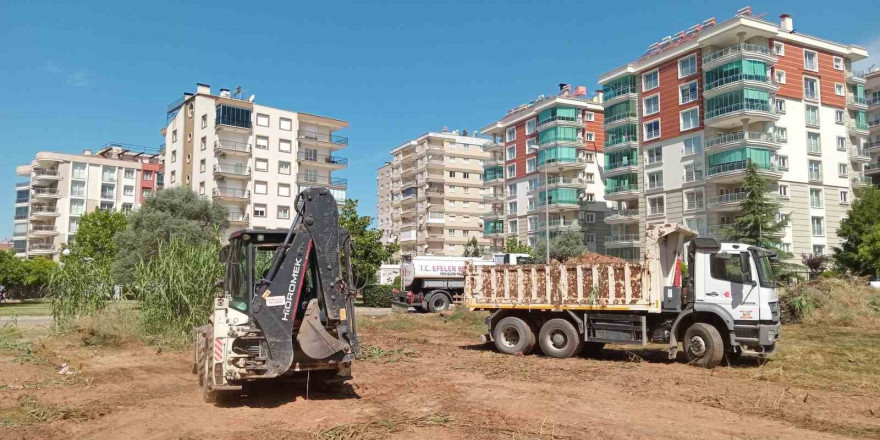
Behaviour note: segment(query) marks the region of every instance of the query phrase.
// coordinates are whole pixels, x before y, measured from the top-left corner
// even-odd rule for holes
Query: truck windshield
[[[761,287],[776,287],[776,282],[768,255],[758,252],[754,252],[754,257],[758,273],[759,280]]]

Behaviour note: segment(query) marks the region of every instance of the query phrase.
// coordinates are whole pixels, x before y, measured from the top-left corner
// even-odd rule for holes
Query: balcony
[[[573,188],[578,189],[583,187],[587,183],[593,183],[591,182],[586,182],[581,178],[573,178],[567,177],[549,176],[545,181],[543,180],[539,181],[537,185],[532,188],[529,188],[527,192],[531,194],[535,192],[547,189],[562,188]]]
[[[484,167],[503,166],[505,161],[502,157],[489,157],[491,158],[484,159],[483,162]]]
[[[32,177],[33,181],[59,180],[61,179],[60,171],[53,169],[41,169],[37,168],[39,169],[34,169]]]
[[[346,168],[348,166],[348,162],[347,158],[329,155],[315,154],[309,154],[309,152],[303,151],[298,151],[298,160],[300,164],[307,165],[312,165],[318,168],[321,168],[335,170]]]
[[[639,234],[622,234],[618,235],[611,235],[605,236],[605,248],[618,247],[631,247],[640,245],[640,241]]]
[[[638,122],[638,116],[636,112],[624,112],[605,118],[603,124],[603,128],[607,130],[618,126],[628,124],[626,123],[637,124]]]
[[[584,127],[584,120],[577,118],[565,116],[560,116],[556,115],[544,120],[538,122],[537,127],[538,131],[549,129],[553,127],[559,126]]]
[[[52,217],[56,217],[60,215],[59,211],[54,207],[33,207],[30,212],[31,217],[35,218]]]
[[[16,198],[15,200],[15,204],[27,204],[31,201],[30,200],[28,197],[25,197],[21,198]]]
[[[482,201],[486,203],[502,203],[506,199],[504,194],[501,192],[497,193],[482,194]]]
[[[32,188],[32,199],[57,199],[61,197],[61,196],[57,188]]]
[[[717,79],[710,82],[706,83],[703,95],[704,99],[708,99],[721,94],[746,87],[764,90],[774,93],[780,88],[777,83],[769,77],[765,75],[741,74],[737,74],[726,77]]]
[[[626,100],[636,100],[638,96],[638,86],[624,86],[613,90],[605,92],[603,98],[603,104],[607,107],[619,102],[622,102]]]
[[[579,231],[581,227],[579,220],[575,218],[573,219],[563,219],[551,219],[549,222],[549,231],[553,232],[558,231]],[[531,232],[542,231],[548,228],[544,228],[548,223],[540,220],[536,222],[535,229]]]
[[[624,174],[632,174],[638,172],[638,164],[636,160],[626,160],[622,161],[614,162],[607,164],[604,171],[606,177],[614,176]]]
[[[484,185],[491,187],[504,186],[504,177],[502,173],[498,173],[488,174],[484,173],[484,177],[483,181]]]
[[[218,187],[213,189],[212,195],[213,199],[222,201],[233,202],[247,202],[250,197],[250,191],[245,189],[226,187]]]
[[[708,167],[706,171],[706,180],[717,183],[726,183],[741,182],[745,175],[749,160],[741,160]],[[758,165],[758,172],[761,176],[771,180],[777,180],[782,177],[783,171],[775,165]]]
[[[223,130],[240,133],[249,133],[252,131],[251,110],[238,108],[229,106],[222,105],[217,107],[217,114],[215,118],[215,130],[219,131]]]
[[[850,70],[845,72],[846,81],[851,84],[865,84],[866,80],[864,72],[857,72]]]
[[[867,176],[863,173],[855,173],[851,179],[853,183],[853,187],[857,187],[870,186],[873,182],[873,177]]]
[[[20,182],[16,182],[15,186],[17,189],[28,188],[30,187],[31,183],[30,181],[24,181]]]
[[[493,209],[488,212],[482,216],[483,220],[486,221],[491,221],[500,219],[505,217],[506,216],[503,210]]]
[[[871,158],[870,154],[866,150],[859,147],[851,144],[849,148],[850,161],[861,162],[870,162]]]
[[[611,211],[608,216],[607,214],[604,219],[606,224],[615,224],[638,223],[639,219],[639,209],[624,209],[622,210],[617,210]]]
[[[556,200],[554,200],[552,196],[549,205],[542,200],[529,206],[528,212],[529,214],[540,213],[562,213],[566,212],[579,211],[580,207],[579,201],[570,199]]]
[[[847,129],[849,133],[853,135],[864,136],[869,136],[869,128],[880,127],[880,120],[876,121],[873,125],[866,123],[861,123],[858,121],[850,118],[846,122]]]
[[[702,67],[703,71],[709,70],[715,67],[723,65],[729,62],[745,58],[763,61],[769,64],[776,64],[777,58],[769,47],[760,45],[745,43],[741,43],[723,49],[712,52],[702,57]]]
[[[868,105],[866,99],[863,97],[858,97],[854,95],[850,92],[847,92],[846,100],[847,106],[850,110],[863,111],[868,110]]]
[[[32,243],[28,249],[28,253],[35,254],[53,254],[56,252],[56,248],[54,244],[50,243]]]
[[[610,187],[606,187],[605,192],[605,199],[608,201],[622,201],[634,199],[637,199],[641,193],[641,187],[637,184],[631,184],[629,185],[623,185]]]
[[[30,227],[30,231],[28,235],[33,237],[48,236],[53,236],[58,235],[58,231],[56,225],[39,225],[35,224]]]
[[[637,135],[632,136],[624,136],[619,138],[612,141],[606,140],[603,151],[604,153],[609,154],[615,152],[627,150],[634,148],[638,148],[639,144],[639,140]]]
[[[227,219],[231,227],[235,226],[240,227],[247,227],[249,220],[249,214],[239,211],[229,211]]]
[[[880,174],[880,162],[874,162],[876,163],[871,163],[865,166],[864,171],[865,174],[870,174],[872,175],[876,174]]]
[[[733,128],[742,126],[742,119],[748,119],[752,122],[774,122],[778,120],[779,116],[772,107],[769,102],[757,101],[745,101],[723,106],[706,112],[704,122],[707,127],[718,128]]]
[[[493,151],[503,152],[504,150],[504,144],[501,142],[496,142],[492,141],[487,143],[482,146],[483,151],[488,152],[495,152]]]
[[[586,164],[591,162],[587,161],[584,157],[564,158],[551,158],[543,161],[539,161],[537,169],[540,172],[548,171],[553,172],[560,172],[568,170],[583,170]]]
[[[301,173],[297,175],[297,183],[310,187],[325,187],[339,189],[347,189],[347,179],[341,178],[335,178],[331,176],[315,176]]]
[[[219,139],[214,141],[214,151],[217,152],[233,156],[250,157],[252,150],[252,146],[248,143],[223,139]]]
[[[774,151],[778,150],[781,146],[778,138],[773,134],[763,132],[741,131],[730,133],[724,133],[712,138],[707,138],[705,142],[705,149],[706,153],[712,153],[724,151],[731,149],[740,148],[748,146],[757,146],[767,148]]]
[[[734,212],[739,211],[741,202],[746,198],[747,194],[748,193],[739,191],[717,196],[711,196],[706,198],[706,209],[719,212]]]
[[[236,163],[225,163],[221,162],[213,165],[213,171],[215,178],[220,177],[243,180],[249,179],[251,174],[251,169],[244,164]]]
[[[349,143],[349,139],[345,137],[333,135],[329,133],[322,133],[311,131],[298,130],[297,135],[298,140],[306,144],[310,144],[333,149],[337,149],[346,148]]]

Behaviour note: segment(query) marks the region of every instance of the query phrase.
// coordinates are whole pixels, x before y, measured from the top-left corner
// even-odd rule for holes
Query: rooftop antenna
[[[237,99],[241,99],[243,91],[242,92],[242,87],[239,85],[238,85],[234,93],[233,97]]]
[[[256,96],[252,94],[248,99],[249,102],[254,102],[255,97]]]

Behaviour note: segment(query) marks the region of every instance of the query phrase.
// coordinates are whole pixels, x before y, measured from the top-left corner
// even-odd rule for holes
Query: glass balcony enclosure
[[[252,128],[251,115],[251,110],[225,105],[218,105],[216,108],[216,125],[225,125],[244,128]]]

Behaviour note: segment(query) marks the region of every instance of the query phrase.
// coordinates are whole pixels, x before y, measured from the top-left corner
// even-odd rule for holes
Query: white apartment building
[[[482,149],[487,140],[444,130],[424,134],[393,149],[391,163],[379,169],[378,182],[380,186],[378,205],[379,227],[383,232],[383,239],[389,242],[399,242],[401,255],[429,255],[458,256],[462,255],[465,243],[473,237],[477,237],[480,244],[485,246],[488,242],[483,238],[482,216],[486,209],[483,200],[483,160],[489,156]]]
[[[865,152],[870,155],[870,163],[865,166],[865,171],[866,177],[872,181],[874,185],[880,185],[880,67],[875,66],[874,69],[864,74],[866,82],[865,87],[865,94],[867,110],[866,122],[869,130],[869,134],[865,148]]]
[[[225,88],[214,95],[208,85],[198,83],[196,93],[184,93],[183,97],[169,106],[167,113],[167,125],[160,131],[165,139],[164,156],[166,168],[166,185],[171,186],[186,185],[206,197],[211,197],[227,206],[229,211],[230,230],[249,228],[288,228],[294,216],[294,199],[302,189],[318,186],[329,188],[340,204],[346,199],[347,180],[333,176],[335,172],[347,168],[347,159],[337,156],[338,151],[348,146],[348,139],[334,134],[338,130],[348,127],[348,123],[340,120],[256,104],[253,96],[246,98],[239,92],[232,94]]]
[[[783,207],[778,214],[791,220],[781,239],[783,249],[794,254],[824,254],[839,243],[836,231],[857,191],[868,182],[862,170],[869,158],[865,151],[868,133],[865,116],[864,78],[852,71],[852,63],[867,57],[867,50],[794,31],[792,17],[783,14],[777,24],[752,15],[746,7],[734,17],[719,23],[712,18],[653,44],[642,58],[599,76],[605,100],[605,169],[606,199],[615,203],[620,211],[630,213],[616,222],[610,240],[617,241],[623,258],[640,258],[646,224],[683,223],[705,234],[721,236],[735,220],[745,195],[742,185],[748,162],[756,163]]]
[[[80,218],[83,214],[99,209],[128,211],[138,208],[143,200],[162,186],[161,158],[157,152],[134,151],[130,148],[109,144],[95,153],[87,150],[82,155],[62,153],[39,152],[30,164],[18,166],[15,172],[26,179],[16,184],[16,193],[13,236],[16,255],[22,257],[46,256],[57,260],[62,244],[74,242]]]

